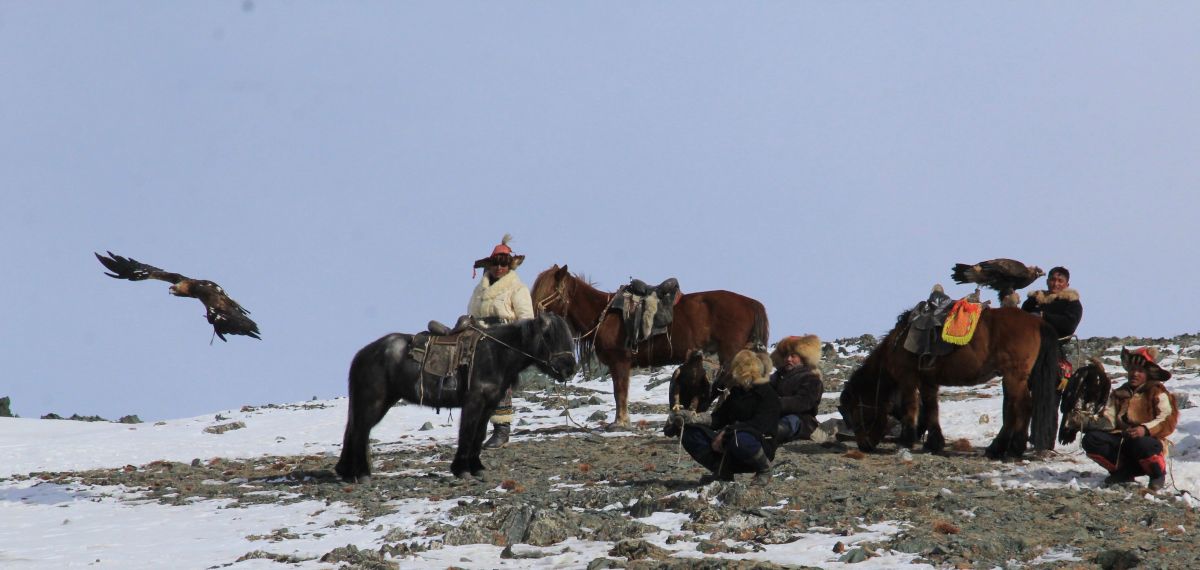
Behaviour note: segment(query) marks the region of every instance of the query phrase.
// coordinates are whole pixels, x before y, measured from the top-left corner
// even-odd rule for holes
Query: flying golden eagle
[[[1019,261],[1003,258],[998,258],[971,265],[959,263],[954,266],[952,273],[953,280],[959,284],[973,283],[999,291],[999,296],[1002,306],[1016,306],[1019,299],[1015,291],[1028,286],[1045,273],[1038,266],[1027,266]]]
[[[108,258],[95,253],[97,258],[111,273],[104,273],[110,277],[135,281],[154,279],[173,283],[169,290],[172,295],[199,299],[206,306],[206,319],[214,327],[214,334],[222,340],[226,341],[224,334],[243,335],[261,339],[257,324],[247,316],[250,312],[228,296],[219,285],[211,281],[193,279],[127,258],[108,252]]]

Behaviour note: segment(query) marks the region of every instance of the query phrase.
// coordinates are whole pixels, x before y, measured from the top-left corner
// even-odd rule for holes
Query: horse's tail
[[[762,304],[756,301],[755,304],[755,310],[752,328],[748,342],[761,347],[765,350],[769,337],[769,322],[765,308]]]
[[[1058,414],[1058,387],[1060,372],[1058,361],[1060,351],[1057,332],[1043,320],[1040,325],[1040,345],[1038,354],[1028,380],[1032,399],[1032,416],[1030,424],[1030,442],[1035,450],[1054,450],[1059,421]]]

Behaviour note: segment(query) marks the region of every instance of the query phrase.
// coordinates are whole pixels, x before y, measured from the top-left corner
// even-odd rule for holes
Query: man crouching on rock
[[[774,438],[780,414],[780,399],[768,381],[772,363],[766,353],[742,350],[734,356],[730,366],[729,394],[711,413],[711,424],[707,425],[707,414],[697,414],[688,410],[673,412],[667,421],[683,424],[682,445],[694,459],[712,472],[699,479],[702,484],[716,480],[733,481],[735,473],[755,473],[751,484],[766,485],[771,479],[771,461],[774,457],[776,445]]]

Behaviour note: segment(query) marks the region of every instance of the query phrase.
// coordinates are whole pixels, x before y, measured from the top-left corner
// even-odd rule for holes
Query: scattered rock
[[[624,557],[630,560],[641,560],[645,559],[662,560],[670,557],[670,552],[666,550],[640,539],[628,539],[620,541],[608,552],[609,556],[615,556]]]
[[[1101,552],[1095,556],[1094,562],[1104,570],[1127,570],[1136,568],[1140,565],[1141,560],[1137,553],[1131,550],[1123,549],[1110,549]]]
[[[235,421],[227,423],[215,425],[204,428],[202,432],[213,434],[222,434],[232,430],[243,429],[247,426],[242,421]]]

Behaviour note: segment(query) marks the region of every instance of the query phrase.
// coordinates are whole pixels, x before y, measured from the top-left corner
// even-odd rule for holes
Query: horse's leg
[[[926,437],[923,447],[925,451],[936,453],[943,451],[946,442],[940,426],[939,411],[939,401],[938,397],[939,387],[931,382],[921,386],[921,403],[920,416],[917,429],[919,438],[922,431],[926,432]]]
[[[628,398],[631,364],[627,359],[617,358],[610,365],[610,372],[612,377],[616,407],[616,419],[610,427],[621,429],[628,428],[630,424],[628,412]]]
[[[915,382],[912,389],[901,389],[902,400],[901,401],[901,418],[900,416],[901,428],[899,437],[897,440],[897,445],[908,449],[912,448],[916,440],[916,430],[918,410],[918,391]]]
[[[466,396],[460,415],[460,421],[458,443],[454,459],[451,465],[451,471],[454,476],[461,478],[471,469],[472,448],[478,445],[481,449],[481,441],[477,444],[476,440],[480,439],[479,433],[482,428],[486,432],[486,422],[487,418],[484,414],[484,406],[482,400],[482,393],[476,389],[472,389]]]
[[[1033,403],[1028,387],[1028,376],[1024,374],[1011,374],[1013,380],[1009,381],[1010,375],[1005,376],[1003,382],[1006,395],[1011,394],[1007,399],[1011,403],[1012,411],[1011,416],[1005,418],[1006,423],[1011,421],[1007,452],[1009,457],[1016,458],[1022,458],[1027,448],[1030,421],[1033,407]]]
[[[486,469],[481,460],[482,445],[487,435],[487,422],[480,421],[477,425],[476,431],[468,466],[471,475],[478,479],[483,479],[483,474]],[[493,407],[491,410],[485,411],[485,415],[490,418],[491,414],[495,411]]]
[[[1017,429],[1028,429],[1028,425],[1031,402],[1026,394],[1020,394],[1026,388],[1022,384],[1019,389],[1014,388],[1015,381],[1010,379],[1014,375],[1003,377],[1003,392],[1002,425],[1000,431],[986,450],[986,456],[991,459],[1002,459],[1006,456],[1019,457],[1023,455],[1027,441],[1027,432],[1023,433]],[[1023,408],[1025,416],[1023,422],[1019,420]]]
[[[470,451],[468,468],[472,476],[478,479],[483,479],[483,473],[486,469],[481,460],[481,454],[483,447],[483,443],[487,435],[488,422],[482,420],[477,423]],[[491,418],[499,404],[502,394],[506,393],[508,389],[500,389],[493,400],[489,398],[483,398],[485,404],[481,412],[480,418]]]
[[[365,482],[371,474],[369,455],[369,436],[372,428],[380,422],[391,406],[398,398],[388,396],[383,371],[371,366],[364,374],[358,375],[351,379],[348,409],[348,416],[340,459],[335,468],[336,473],[344,480],[350,482]]]

